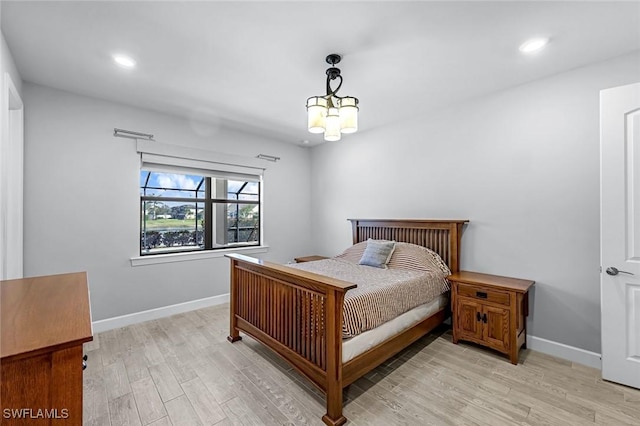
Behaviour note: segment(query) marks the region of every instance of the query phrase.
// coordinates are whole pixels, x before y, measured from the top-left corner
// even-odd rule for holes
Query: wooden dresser
[[[93,340],[86,272],[1,281],[0,346],[1,359],[0,414],[2,425],[82,425],[83,371],[86,359],[83,355],[83,343]]]
[[[518,361],[519,348],[526,347],[526,318],[528,314],[528,291],[535,281],[465,271],[461,271],[447,277],[452,286],[453,344],[461,340],[467,340],[493,349],[508,355],[511,362],[516,365]]]

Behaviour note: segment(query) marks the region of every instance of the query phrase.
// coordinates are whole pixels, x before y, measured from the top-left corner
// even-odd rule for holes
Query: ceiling
[[[306,1],[293,2],[201,1],[122,1],[23,2],[2,0],[2,29],[23,80],[64,90],[208,122],[222,123],[299,144],[308,139],[311,146],[322,142],[322,136],[306,132],[305,98],[324,94],[326,55],[334,52],[344,55],[339,67],[345,80],[339,94],[357,96],[360,101],[360,132],[424,114],[446,106],[640,49],[640,2],[532,2]],[[528,57],[518,51],[518,46],[532,36],[548,36],[552,40],[546,49]],[[115,66],[110,55],[120,52],[132,56],[139,65],[132,71]]]

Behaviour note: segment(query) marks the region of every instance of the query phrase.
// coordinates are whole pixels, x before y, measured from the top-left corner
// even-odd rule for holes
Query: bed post
[[[326,392],[327,412],[322,418],[323,422],[330,426],[336,426],[346,424],[346,419],[342,412],[343,405],[342,370],[342,313],[344,298],[344,291],[331,290],[327,292],[326,307],[326,314],[325,318],[326,322],[327,363],[326,368]]]
[[[239,333],[236,313],[237,305],[237,296],[238,292],[237,287],[238,285],[236,273],[237,260],[231,258],[230,267],[230,313],[230,335],[226,338],[232,343],[242,339]]]
[[[352,225],[352,244],[356,244],[356,243],[360,242],[358,238],[358,220],[356,219],[347,219],[351,221]]]
[[[462,229],[465,222],[458,222],[456,223],[451,223],[449,233],[450,231],[450,250],[451,260],[449,265],[450,269],[453,273],[458,272],[460,267],[460,250],[462,233]]]
[[[459,229],[458,224],[452,223],[449,230],[450,234],[450,239],[449,237],[450,245],[450,254],[451,258],[450,263],[450,270],[455,273],[459,271],[459,244],[460,240]]]

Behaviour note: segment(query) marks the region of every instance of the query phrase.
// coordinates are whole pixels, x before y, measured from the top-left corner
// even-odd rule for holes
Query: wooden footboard
[[[236,254],[230,254],[231,267],[230,333],[228,340],[232,342],[240,340],[239,330],[249,334],[276,352],[327,395],[327,412],[322,420],[329,425],[343,424],[346,420],[342,414],[342,314],[344,295],[347,290],[355,288],[355,284]]]

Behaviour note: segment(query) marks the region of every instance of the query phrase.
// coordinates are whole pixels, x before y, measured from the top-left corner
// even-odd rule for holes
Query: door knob
[[[635,275],[633,273],[625,271],[618,270],[617,268],[613,267],[609,267],[605,270],[608,275],[615,276],[619,274],[620,273],[631,275]]]

